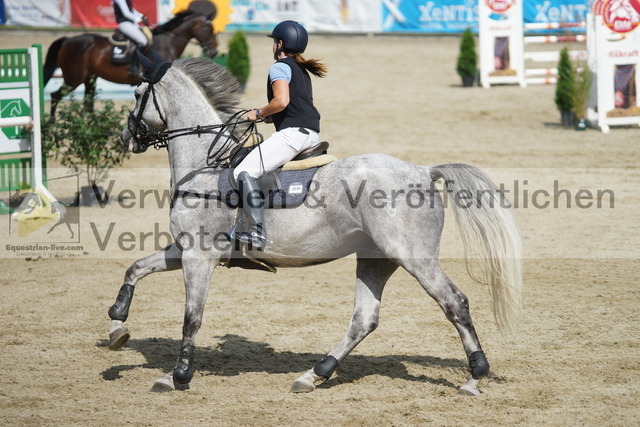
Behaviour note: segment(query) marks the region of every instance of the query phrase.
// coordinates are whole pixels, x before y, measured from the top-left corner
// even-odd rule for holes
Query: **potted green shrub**
[[[81,188],[82,206],[93,206],[99,202],[98,197],[102,200],[106,200],[103,189],[97,185],[107,177],[108,170],[115,166],[120,165],[129,155],[119,138],[124,125],[123,119],[127,117],[126,106],[116,109],[114,102],[110,100],[104,101],[100,107],[92,108],[93,102],[88,102],[73,99],[60,105],[56,117],[56,121],[51,124],[46,116],[42,122],[42,145],[43,151],[49,158],[59,159],[61,164],[85,175],[87,185]]]
[[[248,44],[245,35],[242,31],[236,31],[229,42],[228,56],[227,61],[227,66],[229,70],[238,80],[242,91],[244,90],[250,74],[250,61]]]
[[[573,69],[573,65],[569,56],[568,48],[565,47],[561,50],[559,62],[557,67],[558,73],[558,79],[555,92],[555,102],[557,107],[561,114],[562,125],[566,127],[572,126],[574,122],[573,101],[575,81]]]
[[[581,71],[577,72],[574,77],[574,83],[572,96],[573,112],[577,121],[576,124],[576,130],[586,130],[586,120],[592,77],[591,71],[585,63],[581,68]]]
[[[474,36],[470,28],[467,28],[463,33],[461,38],[459,56],[458,54],[456,70],[462,79],[463,87],[473,87],[477,73],[477,54],[475,44]]]

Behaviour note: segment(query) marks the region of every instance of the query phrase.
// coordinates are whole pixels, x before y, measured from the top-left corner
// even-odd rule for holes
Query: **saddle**
[[[282,209],[299,207],[306,200],[310,192],[315,190],[313,178],[319,168],[336,160],[335,156],[327,154],[329,144],[326,140],[315,146],[301,152],[292,160],[276,170],[259,178],[258,182],[265,197],[265,209]],[[233,179],[233,170],[251,150],[256,148],[261,141],[254,140],[239,148],[233,153],[229,168],[224,169],[218,182],[218,189],[223,201],[231,208],[241,208],[241,202],[237,188],[237,184]],[[238,267],[244,269],[252,269],[276,273],[276,268],[265,261],[255,258],[245,245],[239,245],[236,241],[228,259],[224,260],[219,263],[228,268]],[[238,228],[243,222],[240,215],[233,229]],[[319,199],[314,203],[322,203]]]
[[[336,160],[335,156],[327,154],[329,144],[326,140],[315,146],[303,151],[290,161],[278,169],[261,177],[257,181],[265,197],[265,209],[278,209],[293,208],[301,205],[306,199],[310,190],[313,190],[313,177],[320,167]],[[231,166],[223,171],[219,180],[219,194],[223,195],[223,200],[228,207],[235,208],[241,207],[241,201],[237,188],[237,184],[233,179],[233,171],[236,167],[257,144],[250,145],[238,148],[232,155]]]
[[[130,64],[134,60],[135,56],[136,45],[125,36],[122,32],[117,29],[115,29],[113,33],[108,36],[108,39],[111,45],[111,60],[114,65]],[[152,32],[150,28],[145,26],[142,30],[148,40],[147,46],[151,46],[153,38]]]

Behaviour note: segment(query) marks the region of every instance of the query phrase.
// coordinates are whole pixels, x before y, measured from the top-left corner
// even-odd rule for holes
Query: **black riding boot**
[[[142,75],[139,67],[139,62],[136,54],[136,50],[139,47],[134,43],[130,41],[127,49],[125,55],[131,58],[130,66],[128,72],[130,75],[138,77]]]
[[[266,233],[264,225],[264,217],[263,213],[264,199],[262,192],[259,187],[254,178],[245,172],[241,172],[238,177],[238,182],[243,204],[245,215],[249,222],[248,231],[242,232],[237,234],[237,240],[246,243],[259,250],[263,250],[266,245]]]
[[[141,75],[140,70],[138,64],[138,60],[133,58],[129,68],[128,73],[133,76],[137,76],[137,77]]]

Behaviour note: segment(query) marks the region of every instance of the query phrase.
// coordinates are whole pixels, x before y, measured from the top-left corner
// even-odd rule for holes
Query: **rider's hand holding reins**
[[[252,121],[256,121],[262,119],[262,118],[260,115],[260,110],[256,109],[249,110],[246,116],[247,120]]]

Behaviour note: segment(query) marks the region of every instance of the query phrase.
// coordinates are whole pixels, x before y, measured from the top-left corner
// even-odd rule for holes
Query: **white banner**
[[[174,16],[172,12],[175,6],[175,0],[157,0],[157,21],[161,24],[166,22],[170,20]]]
[[[69,26],[71,23],[70,0],[4,0],[7,25],[19,25],[45,27],[56,27]]]
[[[381,0],[308,0],[303,2],[296,0],[233,0],[232,5],[231,23],[227,29],[232,30],[240,29],[246,31],[269,31],[278,23],[285,20],[294,20],[300,22],[310,31],[373,32],[381,31]]]

